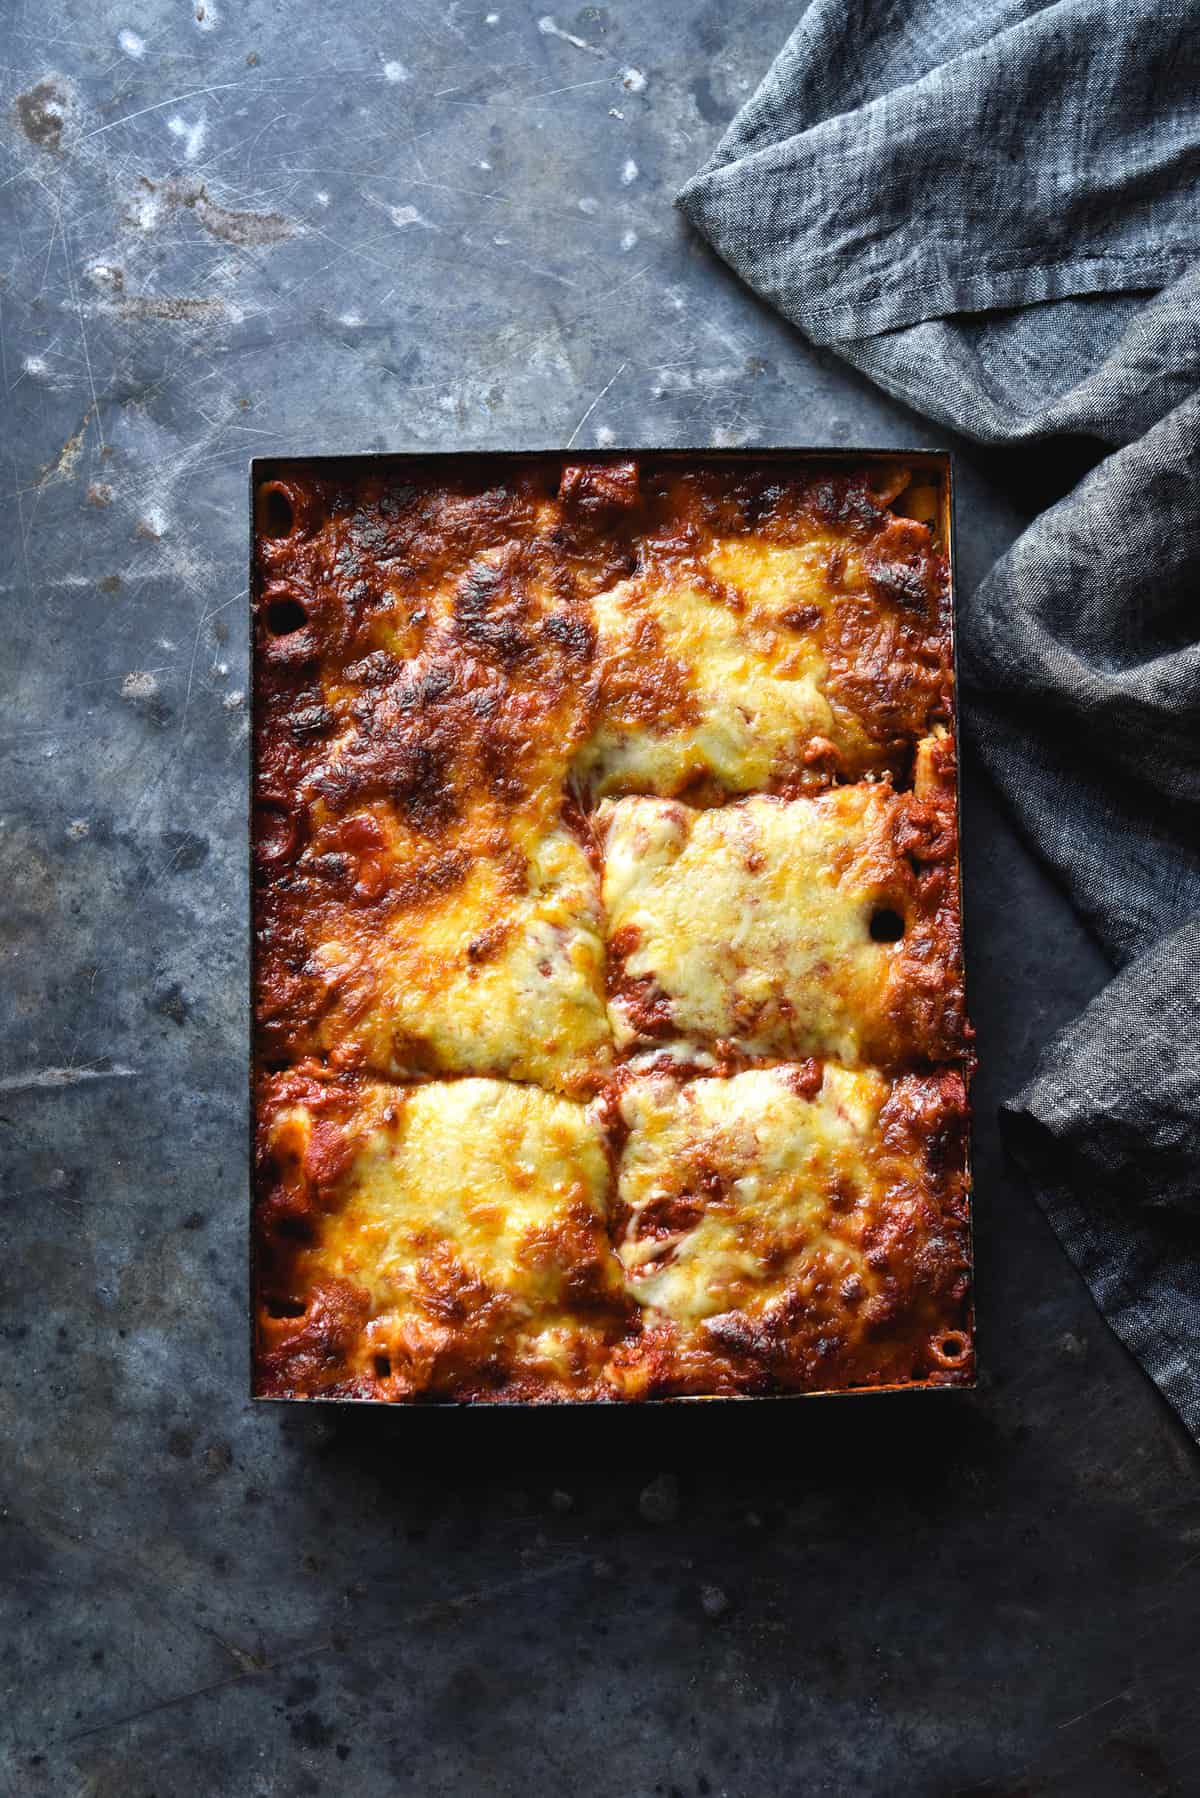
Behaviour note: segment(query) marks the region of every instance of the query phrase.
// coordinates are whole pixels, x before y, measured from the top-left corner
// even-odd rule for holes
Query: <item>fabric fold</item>
[[[679,198],[683,211],[757,293],[896,397],[977,441],[1012,445],[1060,433],[1091,438],[1112,452],[1013,546],[962,609],[961,640],[968,723],[1027,840],[1058,875],[1118,971],[1087,1012],[1046,1050],[1034,1080],[1010,1104],[1005,1129],[1059,1235],[1108,1318],[1200,1439],[1200,1180],[1200,110],[1195,95],[1196,5],[1146,0],[866,0],[858,7],[813,0],[766,79]]]
[[[1191,8],[1068,1],[1040,8],[966,5],[956,31],[949,31],[945,6],[844,5],[815,0],[788,50],[746,109],[754,115],[681,192],[678,204],[758,291],[821,343],[878,334],[943,315],[1047,302],[1082,293],[1155,289],[1176,279],[1200,253],[1200,204],[1194,194],[1197,161]],[[1179,207],[1164,219],[1155,202],[1167,186],[1181,195]],[[821,74],[841,107],[831,112]]]
[[[1200,921],[1192,920],[1126,969],[1046,1051],[1039,1076],[1007,1107],[1005,1139],[1032,1181],[1050,1221],[1114,1330],[1147,1368],[1196,1439],[1200,1440],[1200,1183],[1197,1167],[1200,1067],[1196,1043],[1197,968],[1200,963]]]
[[[1108,457],[1062,502],[1039,517],[983,582],[962,611],[961,658],[975,732],[1028,840],[1054,868],[1115,963],[1122,964],[1200,911],[1200,457],[1200,396],[1194,395],[1139,439]]]

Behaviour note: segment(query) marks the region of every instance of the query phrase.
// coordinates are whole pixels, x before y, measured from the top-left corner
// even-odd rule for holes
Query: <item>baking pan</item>
[[[726,1407],[761,1406],[785,1401],[963,1393],[976,1389],[978,1376],[978,1341],[975,1310],[974,1198],[969,1107],[965,1159],[968,1196],[967,1223],[968,1318],[973,1351],[970,1377],[955,1382],[909,1381],[893,1384],[760,1394],[691,1394],[607,1402],[570,1398],[492,1403],[447,1399],[421,1399],[397,1403],[362,1397],[261,1395],[253,1390],[256,1355],[256,1235],[254,1227],[256,1144],[256,1083],[255,996],[257,988],[253,838],[259,668],[252,615],[258,577],[255,559],[256,496],[262,483],[304,472],[420,469],[425,473],[443,467],[449,473],[482,466],[499,470],[544,458],[601,463],[651,459],[658,464],[758,467],[806,462],[822,466],[903,466],[926,473],[939,494],[939,527],[947,558],[954,685],[952,716],[957,772],[955,786],[960,904],[964,902],[962,871],[962,797],[954,473],[951,452],[939,450],[793,446],[715,450],[711,446],[566,448],[557,444],[502,450],[433,451],[418,449],[347,455],[293,454],[251,458],[248,467],[248,561],[250,754],[246,805],[250,992],[248,1014],[249,1244],[248,1281],[250,1396],[256,1406],[315,1405],[356,1411],[375,1410],[386,1413],[422,1411],[539,1412],[615,1411],[629,1413],[700,1405]],[[969,956],[966,951],[964,918],[963,984],[967,992]]]

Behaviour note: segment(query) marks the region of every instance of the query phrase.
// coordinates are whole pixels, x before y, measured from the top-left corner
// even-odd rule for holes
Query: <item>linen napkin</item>
[[[1066,498],[1037,519],[970,597],[959,624],[968,722],[1028,841],[1057,872],[1113,963],[1114,980],[1046,1050],[1033,1081],[1005,1106],[1006,1137],[1102,1310],[1200,1441],[1200,87],[1200,7],[1175,0],[858,0],[814,0],[761,85],[677,203],[747,283],[807,333],[928,416],[983,442],[1012,445],[1061,433],[1092,438],[1107,454]]]

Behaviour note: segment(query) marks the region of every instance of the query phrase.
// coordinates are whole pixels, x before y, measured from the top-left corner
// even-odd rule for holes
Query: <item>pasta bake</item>
[[[259,1396],[403,1401],[617,1401],[969,1383],[973,1373],[966,1092],[973,1063],[962,979],[953,660],[942,461],[614,451],[609,454],[375,458],[256,465],[254,480],[254,1387]]]

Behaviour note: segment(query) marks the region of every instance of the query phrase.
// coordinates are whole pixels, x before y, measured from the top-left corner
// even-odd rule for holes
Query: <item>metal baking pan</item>
[[[541,458],[598,462],[651,459],[658,463],[745,465],[806,462],[823,465],[896,466],[926,470],[940,497],[940,529],[947,556],[954,691],[952,717],[958,767],[955,792],[961,905],[963,901],[961,744],[954,474],[952,453],[943,450],[794,446],[718,449],[706,446],[572,448],[551,444],[501,450],[401,450],[350,455],[290,454],[250,458],[248,470],[248,555],[250,766],[247,787],[248,914],[250,983],[247,1044],[249,1164],[248,1217],[248,1295],[250,1399],[257,1406],[320,1406],[344,1412],[378,1411],[385,1414],[439,1411],[585,1413],[614,1411],[625,1415],[702,1405],[723,1408],[757,1407],[782,1401],[966,1393],[977,1388],[979,1356],[975,1296],[974,1195],[969,1111],[965,1164],[970,1198],[967,1221],[969,1290],[966,1308],[974,1353],[970,1378],[950,1383],[915,1381],[884,1385],[758,1394],[694,1394],[606,1403],[587,1399],[560,1399],[489,1404],[458,1400],[419,1400],[402,1404],[365,1398],[262,1395],[252,1391],[256,1353],[255,1092],[257,1066],[255,1033],[256,943],[254,924],[253,821],[258,675],[253,613],[257,573],[254,555],[256,495],[261,484],[299,471],[431,468],[505,467]],[[964,991],[969,959],[964,947]]]

